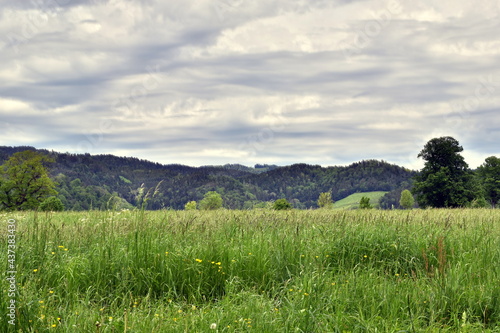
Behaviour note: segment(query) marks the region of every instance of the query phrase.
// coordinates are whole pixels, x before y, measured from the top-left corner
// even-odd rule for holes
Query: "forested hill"
[[[0,147],[0,164],[10,157],[13,153],[26,150],[34,150],[51,156],[56,162],[49,166],[51,177],[58,183],[57,190],[66,208],[76,210],[94,208],[102,209],[117,206],[121,208],[144,207],[148,209],[172,208],[181,210],[187,202],[192,200],[199,201],[207,191],[217,191],[222,195],[225,207],[236,209],[258,207],[269,201],[284,197],[297,208],[305,208],[316,207],[317,198],[321,192],[331,192],[334,200],[338,200],[356,192],[397,190],[408,185],[415,172],[381,161],[371,160],[358,162],[346,167],[323,167],[316,165],[299,164],[283,167],[272,165],[257,165],[253,168],[237,164],[218,166],[191,167],[177,164],[165,165],[135,158],[109,155],[73,154],[42,150],[38,150],[32,147]]]

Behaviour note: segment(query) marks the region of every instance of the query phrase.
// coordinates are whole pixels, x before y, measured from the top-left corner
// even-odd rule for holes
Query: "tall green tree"
[[[413,196],[410,191],[406,189],[407,190],[405,190],[401,192],[400,205],[404,209],[411,209],[413,206],[415,201]]]
[[[478,167],[477,172],[478,177],[481,184],[484,190],[485,197],[489,202],[493,208],[499,203],[500,199],[500,158],[493,156],[489,156],[482,165]]]
[[[424,168],[415,177],[415,181],[412,193],[416,195],[417,201],[421,207],[434,207],[438,208],[449,207],[463,207],[468,205],[478,195],[478,191],[473,181],[473,174],[468,165],[460,154],[463,150],[458,141],[450,136],[431,139],[417,156],[425,161]]]
[[[205,194],[203,199],[199,202],[199,208],[203,210],[213,210],[221,208],[223,204],[223,200],[220,194],[214,191],[210,191]]]
[[[33,151],[24,151],[13,154],[0,168],[0,209],[9,210],[26,210],[37,209],[43,200],[52,195],[56,195],[55,186],[53,182],[49,177],[46,165],[54,161],[49,157]]]

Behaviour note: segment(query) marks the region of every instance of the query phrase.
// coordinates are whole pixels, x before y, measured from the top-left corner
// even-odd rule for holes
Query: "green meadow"
[[[352,194],[347,197],[337,201],[333,204],[333,208],[340,209],[356,209],[359,207],[360,201],[362,197],[366,197],[370,199],[370,204],[375,207],[378,207],[379,201],[387,192],[381,191],[375,191],[373,192],[366,192],[356,193]]]
[[[401,211],[360,210],[354,211],[335,210],[247,211],[102,211],[45,213],[27,212],[2,214],[1,248],[2,280],[0,332],[332,332],[500,332],[500,210],[486,209]],[[15,297],[9,295],[8,219],[16,220],[15,243]],[[15,325],[8,324],[8,304],[15,298]]]

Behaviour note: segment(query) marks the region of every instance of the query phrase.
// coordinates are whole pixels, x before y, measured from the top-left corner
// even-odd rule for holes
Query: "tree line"
[[[0,147],[0,159],[5,161],[0,168],[0,209],[5,210],[43,209],[47,210],[125,209],[139,208],[152,209],[212,209],[213,205],[234,209],[244,209],[273,207],[272,203],[279,203],[276,207],[295,208],[299,209],[329,207],[335,201],[357,192],[389,191],[379,202],[382,209],[417,207],[495,207],[500,199],[500,160],[492,155],[476,170],[471,170],[460,153],[464,150],[452,136],[431,139],[417,156],[425,161],[424,169],[416,172],[382,161],[371,160],[354,163],[346,167],[326,167],[303,164],[280,167],[273,165],[257,165],[251,168],[235,164],[222,166],[190,167],[176,164],[163,165],[133,158],[117,157],[112,155],[66,154],[36,150],[30,147]],[[361,208],[371,208],[369,202],[364,201]]]

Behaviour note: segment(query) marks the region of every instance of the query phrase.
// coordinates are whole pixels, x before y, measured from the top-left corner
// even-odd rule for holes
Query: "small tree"
[[[359,208],[362,209],[370,209],[374,207],[370,204],[370,198],[363,196],[360,200]]]
[[[39,207],[41,211],[62,211],[65,209],[64,205],[60,199],[56,197],[49,197],[42,202]]]
[[[273,209],[276,210],[287,210],[292,209],[292,205],[285,199],[277,199],[274,203],[273,205]]]
[[[184,208],[186,209],[184,210],[196,210],[197,208],[197,202],[195,201],[190,201],[186,203]]]
[[[400,202],[399,202],[401,207],[403,207],[403,209],[411,209],[414,205],[415,201],[413,197],[413,196],[409,190],[405,189],[401,194]]]
[[[199,205],[200,209],[205,210],[215,210],[221,208],[223,204],[223,200],[220,194],[214,191],[210,191],[205,194],[203,199],[200,201]]]
[[[330,192],[323,192],[325,193],[320,193],[317,203],[320,208],[331,208],[333,205],[333,201]]]

